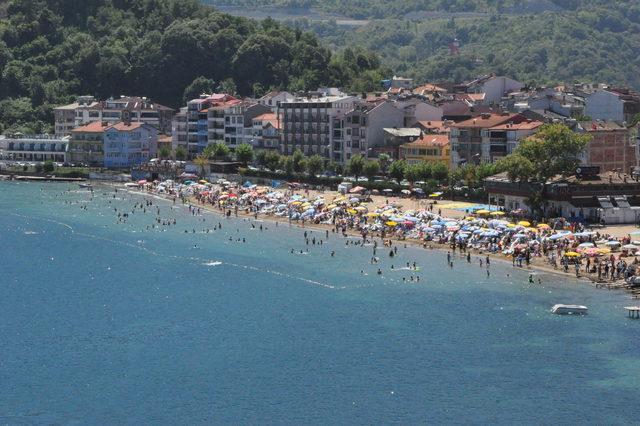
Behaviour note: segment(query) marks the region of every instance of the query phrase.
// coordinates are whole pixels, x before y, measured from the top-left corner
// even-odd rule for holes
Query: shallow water
[[[261,222],[268,230],[251,229],[249,222],[212,215],[192,217],[186,207],[157,200],[163,218],[177,218],[178,224],[163,231],[145,229],[155,219],[155,207],[130,214],[127,224],[118,224],[114,208],[130,211],[142,197],[108,189],[96,191],[94,197],[72,185],[0,182],[0,286],[0,423],[120,423],[203,424],[274,423],[283,424],[464,423],[537,424],[554,422],[624,424],[635,423],[638,415],[636,385],[640,377],[638,346],[640,322],[627,319],[622,307],[632,303],[624,293],[599,290],[556,276],[542,275],[543,285],[529,285],[527,273],[493,261],[490,277],[474,262],[455,259],[453,271],[447,266],[444,252],[402,248],[392,260],[380,249],[381,264],[370,265],[371,247],[348,246],[334,234],[321,246],[306,246],[301,229]],[[554,303],[581,303],[591,308],[587,317],[553,316],[548,311]],[[397,269],[415,260],[420,267],[420,283],[401,282],[415,272]],[[207,234],[200,231],[220,222],[224,228]],[[310,235],[324,240],[324,233],[316,230]]]

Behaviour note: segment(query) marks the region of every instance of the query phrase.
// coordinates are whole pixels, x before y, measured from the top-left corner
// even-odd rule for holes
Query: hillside
[[[334,54],[321,43],[315,35],[286,27],[271,20],[257,22],[220,13],[196,0],[114,0],[107,2],[96,0],[71,1],[67,0],[12,0],[2,3],[8,12],[0,23],[0,131],[11,128],[37,132],[50,130],[52,106],[70,101],[75,95],[89,94],[104,98],[124,94],[146,96],[157,102],[174,107],[182,105],[185,88],[236,91],[241,95],[259,95],[270,88],[307,89],[325,85],[335,85],[364,90],[376,87],[381,77],[389,73],[380,71],[380,62],[374,55],[360,50],[346,56]]]
[[[526,82],[537,83],[551,83],[577,80],[607,82],[640,88],[640,3],[633,1],[610,2],[602,0],[548,0],[544,1],[522,0],[461,0],[456,2],[433,0],[417,0],[398,2],[389,0],[317,1],[274,0],[258,3],[274,7],[303,6],[356,18],[370,18],[368,24],[356,28],[338,25],[332,20],[291,19],[289,25],[316,32],[329,46],[338,50],[346,46],[361,46],[378,53],[384,63],[397,73],[414,77],[420,81],[469,79],[488,72],[507,74]],[[461,41],[460,56],[450,56],[448,46],[455,37]],[[221,4],[244,4],[253,0],[213,0]],[[542,13],[531,13],[535,10],[547,10]]]

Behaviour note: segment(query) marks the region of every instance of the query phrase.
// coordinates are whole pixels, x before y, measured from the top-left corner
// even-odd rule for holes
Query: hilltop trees
[[[196,0],[140,0],[120,1],[6,0],[6,16],[0,22],[0,98],[7,108],[0,107],[0,131],[9,126],[31,133],[51,130],[52,106],[71,102],[75,96],[89,94],[103,99],[121,94],[144,95],[156,102],[173,107],[181,105],[185,99],[218,89],[244,96],[272,88],[315,88],[322,85],[338,85],[349,89],[359,78],[356,72],[328,72],[330,65],[342,62],[313,35],[291,29],[269,19],[261,23],[220,13]],[[375,56],[370,54],[367,70],[375,73],[379,62]]]

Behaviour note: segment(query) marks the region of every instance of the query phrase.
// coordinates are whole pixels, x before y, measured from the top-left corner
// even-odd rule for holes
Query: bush
[[[38,163],[39,164],[36,164],[35,168],[35,172],[38,173],[42,173],[42,172],[44,168],[42,164]]]
[[[54,163],[50,160],[47,160],[42,167],[44,172],[46,173],[50,173],[54,171],[55,167]]]

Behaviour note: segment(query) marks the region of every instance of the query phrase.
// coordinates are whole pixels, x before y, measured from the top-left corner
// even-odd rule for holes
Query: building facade
[[[623,173],[631,173],[638,162],[636,146],[636,142],[631,136],[631,132],[625,127],[615,122],[607,121],[588,121],[579,123],[578,130],[580,132],[589,134],[592,138],[588,144],[583,155],[582,161],[583,165],[598,166],[602,172],[613,171],[619,171]]]
[[[153,126],[138,122],[120,122],[106,128],[104,132],[104,166],[107,168],[128,168],[148,161],[157,156],[158,133],[157,129]]]
[[[50,161],[65,163],[68,159],[69,136],[58,137],[51,135],[41,135],[27,136],[17,135],[0,136],[0,158],[5,160],[41,162]]]
[[[146,123],[155,127],[162,133],[170,134],[172,127],[172,121],[175,110],[153,102],[145,97],[136,97],[122,96],[116,99],[112,98],[101,102],[90,96],[81,96],[72,104],[62,106],[54,109],[56,135],[67,135],[74,128],[98,121],[114,124],[120,121],[126,121]]]
[[[103,140],[104,132],[109,126],[106,122],[96,121],[86,125],[77,127],[71,130],[71,138],[69,144],[69,161],[77,164],[81,163],[91,166],[102,166],[104,162]]]
[[[252,131],[253,135],[251,141],[252,146],[257,149],[261,149],[278,150],[280,143],[280,134],[279,121],[276,113],[266,113],[253,118],[252,123]]]
[[[416,164],[424,162],[433,164],[438,163],[443,163],[448,169],[450,166],[450,155],[449,136],[445,134],[423,134],[413,142],[406,143],[401,145],[399,151],[399,159],[404,160],[409,164]]]
[[[346,126],[343,119],[348,112],[354,109],[357,98],[352,96],[340,95],[336,96],[327,96],[303,98],[297,98],[292,101],[281,102],[278,108],[278,114],[282,136],[281,140],[280,149],[283,154],[291,155],[297,148],[307,155],[317,154],[338,162],[344,162],[344,140],[346,133]]]
[[[625,122],[630,122],[636,114],[640,114],[640,94],[626,89],[611,89],[607,90],[598,90],[590,94],[586,98],[586,102],[584,114],[593,120],[598,120],[615,121],[620,123]]]

